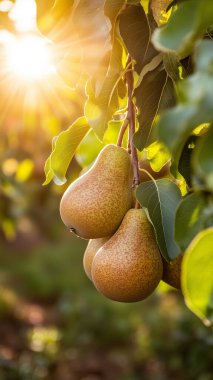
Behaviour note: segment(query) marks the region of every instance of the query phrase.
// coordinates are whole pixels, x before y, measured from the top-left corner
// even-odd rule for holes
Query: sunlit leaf
[[[115,1],[105,0],[104,5],[104,13],[107,18],[111,24],[110,33],[110,47],[113,48],[109,50],[103,58],[100,63],[95,72],[95,74],[93,77],[94,84],[95,90],[96,95],[98,95],[102,89],[103,84],[108,71],[109,69],[110,71],[110,65],[112,57],[114,53],[113,49],[114,43],[114,39],[116,38],[116,34],[117,20],[119,15],[126,4],[126,0],[117,0]]]
[[[199,232],[206,228],[213,226],[213,197],[209,196],[208,198],[201,193],[193,193],[184,198],[179,205],[177,209],[175,221],[175,238],[178,244],[181,248],[184,251],[192,240],[197,234]]]
[[[47,159],[44,166],[44,171],[46,179],[45,180],[43,184],[44,185],[46,185],[50,183],[54,177],[54,171],[52,170],[51,161],[51,153],[49,157]],[[55,136],[52,140],[52,152],[54,151],[56,144],[57,136]]]
[[[208,325],[213,323],[213,278],[212,274],[213,262],[213,228],[209,228],[199,233],[194,239],[188,248],[184,255],[182,266],[182,288],[186,303],[190,309]]]
[[[111,57],[109,70],[105,78],[102,86],[101,91],[96,94],[94,82],[91,79],[87,84],[87,94],[88,98],[86,102],[84,112],[89,124],[93,129],[97,136],[102,140],[102,139],[107,128],[108,122],[111,120],[114,113],[118,108],[118,95],[116,90],[118,83],[121,78],[121,73],[123,69],[122,64],[122,47],[119,41],[115,39],[113,47],[113,53]]]
[[[149,0],[140,0],[140,2],[143,7],[146,14],[148,13],[149,4]]]
[[[169,17],[171,13],[171,8],[167,13],[167,9],[172,2],[172,0],[150,0],[150,4],[153,14],[154,18],[158,25],[161,25],[167,22]]]
[[[73,6],[74,0],[36,0],[37,10],[37,22],[40,29],[42,33],[47,34],[51,32],[53,28],[60,25],[60,21],[69,17]]]
[[[180,254],[180,250],[174,239],[174,231],[175,215],[177,207],[181,199],[181,194],[179,189],[175,183],[168,179],[160,179],[160,180],[145,182],[140,184],[136,192],[136,196],[142,207],[148,208],[149,217],[154,227],[158,244],[161,252],[164,257],[167,261],[173,260],[175,258]]]
[[[78,146],[84,137],[90,129],[90,127],[88,123],[84,117],[81,117],[74,122],[67,130],[60,133],[56,138],[53,145],[53,150],[50,156],[47,160],[45,167],[46,177],[45,185],[49,183],[53,179],[56,184],[60,185],[65,184],[66,180],[65,176],[69,165],[73,157]]]
[[[86,167],[90,165],[95,159],[100,151],[103,147],[103,145],[92,130],[85,136],[85,137],[79,145],[79,146],[76,151],[76,157],[79,163],[84,167]]]
[[[170,155],[168,151],[165,146],[160,143],[160,142],[157,141],[147,147],[147,159],[149,160],[151,167],[154,171],[160,171],[161,168],[169,161],[170,157]]]

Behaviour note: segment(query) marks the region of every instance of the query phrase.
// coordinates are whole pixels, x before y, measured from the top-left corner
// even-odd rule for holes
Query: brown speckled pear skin
[[[162,280],[171,286],[175,287],[177,289],[181,289],[181,267],[183,256],[184,255],[180,255],[174,260],[170,263],[169,263],[165,261],[167,260],[163,259],[163,273]]]
[[[121,302],[134,302],[142,300],[148,297],[155,289],[162,277],[163,267],[161,256],[159,252],[153,228],[148,219],[143,209],[131,209],[126,214],[118,230],[98,251],[94,258],[92,265],[92,279],[97,289],[105,296],[113,300]]]
[[[107,145],[101,151],[92,167],[83,175],[71,184],[65,192],[61,200],[60,207],[60,211],[61,217],[65,225],[72,230],[79,236],[86,239],[95,239],[112,235],[118,228],[127,210],[131,208],[132,202],[132,191],[133,171],[130,156],[124,148],[113,145]]]
[[[83,258],[83,266],[86,274],[90,280],[92,280],[91,275],[91,269],[93,260],[95,255],[100,248],[105,244],[108,239],[109,241],[109,237],[104,237],[106,238],[93,239],[89,240],[88,244],[85,251]]]

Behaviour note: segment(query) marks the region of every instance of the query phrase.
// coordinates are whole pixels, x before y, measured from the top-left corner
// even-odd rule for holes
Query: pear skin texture
[[[126,214],[117,232],[105,243],[103,247],[99,249],[93,260],[92,267],[92,279],[97,289],[105,296],[113,300],[121,302],[136,302],[147,298],[155,289],[162,277],[163,267],[161,256],[159,252],[153,228],[148,219],[143,209],[131,209]]]
[[[83,258],[83,264],[84,270],[87,276],[90,280],[92,280],[91,275],[91,269],[93,260],[98,250],[105,244],[108,239],[109,241],[109,237],[104,237],[106,238],[93,239],[89,240],[88,244],[85,251]]]
[[[133,195],[132,194],[133,171],[130,156],[124,148],[113,145],[107,145],[102,149],[93,165],[88,171],[69,186],[62,197],[60,205],[60,212],[62,220],[66,226],[79,236],[86,239],[95,239],[112,235],[117,229],[127,211],[131,208]]]
[[[180,290],[181,288],[181,267],[183,256],[184,255],[180,255],[174,260],[170,263],[168,263],[164,258],[163,261],[163,275],[162,280],[171,286],[172,286],[175,288]]]

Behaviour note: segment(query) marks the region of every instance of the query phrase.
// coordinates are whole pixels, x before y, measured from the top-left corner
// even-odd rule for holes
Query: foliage
[[[150,182],[140,184],[135,194],[142,206],[146,208],[149,217],[154,227],[160,250],[167,261],[172,260],[186,250],[183,267],[183,278],[187,277],[191,287],[197,283],[196,276],[190,276],[189,266],[184,263],[189,261],[188,247],[194,237],[200,232],[213,225],[212,210],[213,175],[212,136],[213,106],[212,102],[213,74],[212,66],[213,62],[211,32],[213,21],[212,5],[207,1],[201,2],[197,0],[171,2],[167,1],[159,3],[155,1],[145,2],[127,0],[115,2],[99,1],[99,7],[93,6],[90,11],[90,21],[84,19],[90,2],[77,2],[73,1],[71,12],[78,37],[78,42],[82,41],[82,24],[90,40],[105,41],[99,52],[95,50],[91,67],[96,67],[92,72],[82,67],[87,97],[84,108],[84,115],[88,124],[98,138],[102,140],[111,120],[120,120],[126,118],[127,94],[125,87],[125,73],[131,69],[129,64],[125,65],[124,61],[128,54],[133,59],[134,79],[134,89],[133,96],[137,110],[137,127],[133,141],[138,151],[147,152],[148,158],[154,144],[160,143],[168,149],[171,161],[171,179],[154,180],[150,177]],[[75,150],[78,155],[77,143],[74,150],[67,149],[67,143],[56,139],[53,143],[53,151],[46,164],[47,184],[52,178],[57,182],[59,178],[64,183],[64,175]],[[84,137],[83,133],[80,137],[78,123],[72,125],[74,135],[78,135],[78,145]],[[63,174],[58,176],[53,167],[53,153],[59,152],[55,160],[58,172]],[[97,24],[101,19],[105,26],[102,30],[93,28],[93,22]],[[202,315],[212,320],[211,307],[205,307],[210,311],[208,315],[204,311]],[[155,159],[158,163],[163,161],[159,152]],[[183,291],[188,304],[188,292],[184,286]],[[66,165],[59,155],[66,157]],[[41,2],[37,0],[38,10]],[[212,244],[211,236],[208,244]],[[208,254],[212,257],[213,251]],[[190,250],[190,256],[194,254]],[[161,23],[165,25],[160,28]]]
[[[148,211],[148,214],[154,226],[158,244],[162,254],[167,261],[175,259],[180,253],[180,249],[174,239],[174,231],[175,211],[181,199],[181,194],[179,189],[176,184],[169,179],[160,179],[155,181],[149,181],[141,184],[137,190],[136,194],[138,199],[143,207],[146,207]]]
[[[199,233],[191,243],[187,249],[186,256],[184,261],[183,282],[183,287],[187,303],[192,310],[200,317],[206,319],[206,323],[211,325],[212,319],[213,297],[212,289],[213,285],[212,271],[213,261],[212,250],[213,228],[209,228]],[[197,286],[197,281],[199,282],[200,286]],[[205,277],[205,281],[201,280]],[[203,252],[205,253],[203,256]]]
[[[33,183],[32,179],[36,177],[35,164],[40,152],[37,147],[33,153],[32,142],[41,140],[42,129],[42,142],[46,157],[53,134],[52,151],[45,164],[46,184],[53,180],[55,184],[64,184],[67,178],[69,183],[79,175],[81,168],[87,169],[103,145],[114,143],[122,123],[128,115],[128,96],[133,98],[136,111],[136,130],[132,140],[140,158],[145,154],[158,171],[167,160],[171,161],[171,178],[140,184],[136,192],[137,199],[146,209],[155,230],[160,250],[168,262],[183,252],[183,291],[187,304],[209,323],[213,320],[211,298],[203,287],[203,303],[198,313],[194,301],[200,262],[208,267],[212,254],[213,239],[211,234],[204,246],[208,254],[204,259],[202,250],[193,245],[200,236],[205,236],[213,225],[213,157],[212,153],[213,139],[213,43],[212,39],[213,11],[211,2],[207,0],[170,1],[138,0],[103,0],[43,1],[37,0],[37,22],[41,32],[57,46],[66,41],[66,50],[60,50],[57,65],[65,84],[58,92],[58,97],[52,99],[52,105],[47,112],[39,111],[36,117],[29,112],[21,122],[32,124],[24,138],[20,127],[18,137],[23,143],[22,155],[17,156],[17,142],[12,127],[2,132],[1,149],[1,196],[5,201],[0,210],[2,216],[1,227],[8,238],[15,234],[15,226],[26,210],[24,182]],[[11,116],[4,121],[9,127],[17,116],[23,96],[23,90],[17,93],[17,106],[11,106]],[[130,95],[127,90],[126,79],[132,69],[134,77],[134,88]],[[1,19],[8,30],[12,28],[8,15],[0,13]],[[42,117],[46,126],[37,131],[36,125]],[[208,271],[203,271],[203,282],[210,283]],[[7,88],[2,93],[2,103],[7,100]],[[67,99],[56,107],[58,99]],[[16,162],[7,161],[16,156]],[[66,118],[61,110],[64,106]],[[10,170],[14,164],[16,169]],[[8,141],[10,148],[7,152]]]

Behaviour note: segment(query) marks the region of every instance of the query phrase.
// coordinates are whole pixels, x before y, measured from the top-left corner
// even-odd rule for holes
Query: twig
[[[128,126],[129,122],[128,118],[126,118],[123,123],[119,132],[119,135],[117,141],[117,146],[121,147],[123,139],[124,134]]]
[[[129,143],[131,151],[134,175],[133,186],[134,187],[138,186],[140,182],[139,176],[138,159],[137,151],[133,143],[133,136],[135,132],[135,107],[132,99],[133,91],[133,87],[134,81],[133,76],[132,61],[130,56],[128,56],[127,64],[128,68],[130,65],[131,69],[127,72],[126,73],[126,79],[128,94],[128,112],[127,117],[129,121]]]

